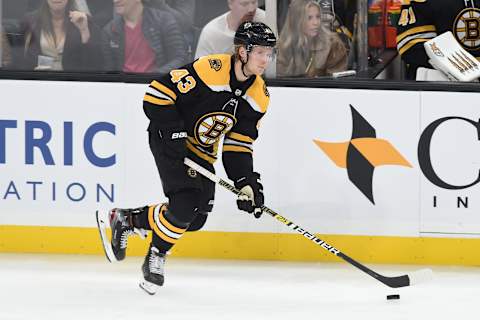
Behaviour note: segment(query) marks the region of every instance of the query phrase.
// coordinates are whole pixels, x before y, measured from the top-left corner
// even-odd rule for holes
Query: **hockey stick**
[[[430,280],[433,274],[431,269],[423,269],[404,275],[392,277],[383,276],[348,256],[336,248],[317,237],[312,233],[301,227],[264,205],[261,208],[261,209],[280,222],[302,235],[307,239],[318,245],[332,254],[339,257],[387,286],[393,288],[399,288],[413,285]],[[241,194],[241,192],[229,183],[191,160],[185,157],[184,163],[191,168],[195,170],[207,178],[237,195]]]

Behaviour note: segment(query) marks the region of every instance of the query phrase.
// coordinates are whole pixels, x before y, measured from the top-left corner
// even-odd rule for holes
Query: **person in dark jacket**
[[[114,8],[116,15],[112,21],[105,26],[102,44],[104,55],[106,71],[119,71],[137,73],[165,73],[184,64],[187,57],[187,47],[179,26],[175,20],[169,13],[145,6],[141,0],[113,0]]]
[[[97,71],[102,69],[103,62],[100,44],[101,30],[93,24],[86,13],[77,10],[74,0],[44,0],[39,9],[25,16],[22,26],[24,38],[24,56],[21,60],[19,69],[34,70],[73,71]]]
[[[201,29],[194,25],[196,6],[195,0],[144,0],[144,5],[151,7],[170,13],[173,16],[180,27],[187,46],[188,55],[187,60],[190,60],[194,58],[194,52],[196,48],[199,34]]]
[[[183,31],[184,32],[191,32],[195,16],[195,0],[145,0],[145,5],[161,10],[168,12],[173,15]]]

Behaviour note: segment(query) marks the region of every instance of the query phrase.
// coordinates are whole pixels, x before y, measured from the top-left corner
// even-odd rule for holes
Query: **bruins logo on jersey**
[[[208,59],[210,66],[210,67],[216,71],[219,71],[222,67],[222,63],[220,59]]]
[[[187,171],[188,176],[192,178],[196,178],[197,176],[197,171],[191,168],[188,168]]]
[[[464,48],[471,50],[476,50],[480,49],[480,9],[476,8],[466,8],[459,13],[456,18],[453,26],[455,38],[462,44]]]
[[[216,143],[220,137],[229,131],[234,125],[237,121],[235,117],[228,113],[224,112],[214,112],[205,115],[198,120],[196,124],[194,129],[195,137],[197,141],[201,146],[205,147],[209,147]]]

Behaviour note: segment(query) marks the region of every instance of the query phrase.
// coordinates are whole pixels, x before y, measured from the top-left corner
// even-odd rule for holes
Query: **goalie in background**
[[[448,0],[403,0],[401,13],[397,29],[397,49],[407,67],[406,79],[415,80],[418,67],[433,68],[429,62],[429,58],[424,48],[424,43],[450,30],[458,43],[468,52],[476,58],[480,58],[480,0],[460,0],[456,1]]]
[[[107,258],[111,261],[119,261],[125,258],[128,236],[134,233],[145,235],[145,230],[152,230],[152,240],[142,267],[144,279],[139,286],[150,294],[154,294],[158,286],[163,285],[165,256],[186,231],[196,231],[202,228],[214,203],[215,184],[184,164],[184,158],[187,157],[213,173],[220,140],[223,136],[222,163],[229,178],[234,181],[235,187],[244,194],[237,199],[238,208],[260,217],[264,198],[259,174],[253,170],[253,143],[257,139],[260,120],[266,112],[270,99],[266,85],[261,76],[274,58],[276,38],[272,30],[262,22],[243,22],[237,29],[234,39],[235,51],[233,55],[222,54],[205,56],[152,81],[144,97],[143,108],[150,121],[148,132],[150,148],[159,172],[165,196],[169,199],[167,203],[131,209],[113,209],[108,213],[97,214],[97,220]],[[112,229],[112,242],[106,238],[105,226],[109,224]]]

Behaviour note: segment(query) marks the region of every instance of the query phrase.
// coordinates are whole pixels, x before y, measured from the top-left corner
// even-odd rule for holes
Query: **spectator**
[[[12,61],[11,49],[6,35],[0,28],[0,34],[1,46],[0,44],[1,52],[1,57],[0,55],[1,60],[0,67],[4,68],[10,66]]]
[[[261,22],[265,23],[265,11],[258,9],[258,0],[228,0],[228,4],[230,11],[215,18],[205,25],[200,35],[195,56],[197,58],[205,55],[227,53],[233,53],[233,40],[235,32],[242,22],[249,21]]]
[[[100,70],[103,62],[101,58],[100,41],[100,31],[90,20],[85,12],[78,11],[74,0],[44,0],[39,9],[25,16],[22,26],[24,37],[24,58],[21,63],[20,69],[36,70],[75,71],[89,71]]]
[[[97,25],[101,28],[113,19],[113,6],[111,1],[99,0],[75,0],[74,2],[78,11],[81,11],[87,13]],[[34,11],[40,7],[42,1],[36,0],[28,0],[27,5],[27,11]]]
[[[195,8],[195,0],[148,0],[145,4],[152,7],[162,10],[166,11],[173,15],[180,26],[183,32],[191,32],[192,30],[194,18]]]
[[[334,72],[343,71],[347,69],[347,51],[338,34],[325,29],[320,17],[321,13],[319,4],[312,0],[294,0],[291,4],[287,15],[285,25],[280,35],[279,44],[279,49],[277,63],[277,75],[281,77],[292,77],[301,76],[314,77],[328,75]]]
[[[188,46],[187,50],[188,52],[188,60],[193,59],[194,51],[196,47],[196,42],[198,37],[199,29],[195,27],[193,23],[194,19],[195,11],[195,0],[149,0],[145,1],[145,5],[149,6],[165,11],[169,13],[174,17],[176,21],[180,26],[183,35]]]
[[[87,12],[91,15],[93,21],[102,29],[106,24],[112,20],[113,16],[113,6],[112,1],[106,0],[75,0],[80,1],[79,4],[82,2],[84,3],[83,6]]]
[[[153,8],[144,6],[142,0],[113,0],[114,8],[117,15],[104,28],[103,47],[106,71],[118,71],[142,73],[149,72],[167,73],[171,70],[184,64],[187,57],[187,50],[184,38],[178,25],[173,17],[169,13]]]
[[[90,13],[89,10],[86,0],[74,0],[74,6],[75,4],[77,10],[87,13]],[[27,10],[30,11],[34,11],[40,8],[42,2],[37,0],[28,0],[27,5]]]
[[[280,31],[281,29],[282,31],[285,22],[288,11],[289,5],[290,7],[291,0],[278,0],[277,3],[277,25]]]
[[[419,67],[432,68],[428,61],[429,59],[424,48],[424,43],[450,30],[462,47],[478,59],[480,59],[480,37],[478,17],[479,9],[472,0],[458,1],[444,0],[440,1],[428,0],[425,1],[404,1],[401,8],[400,18],[398,22],[397,33],[397,49],[407,67],[406,78],[414,80],[416,76],[416,72]]]
[[[327,29],[337,32],[348,49],[353,38],[353,24],[356,11],[356,1],[352,0],[314,0],[319,3],[321,10],[321,18]],[[283,28],[286,18],[288,12],[288,8],[292,0],[277,0],[277,25],[280,31]]]

